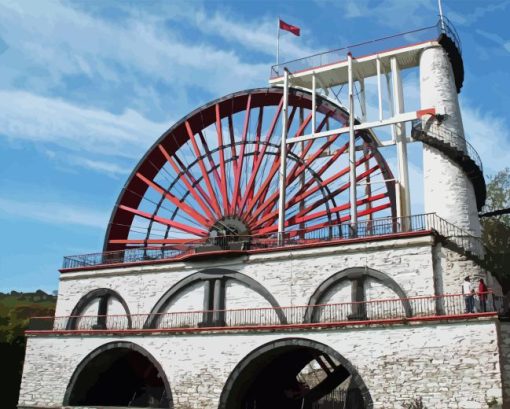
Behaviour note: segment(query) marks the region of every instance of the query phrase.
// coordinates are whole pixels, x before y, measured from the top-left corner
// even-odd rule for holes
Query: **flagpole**
[[[444,18],[443,13],[441,0],[438,0],[438,5],[440,18],[441,28],[444,33],[445,30]]]
[[[278,16],[277,29],[277,44],[276,61],[276,68],[278,71],[279,59],[279,43],[280,25],[280,19]]]

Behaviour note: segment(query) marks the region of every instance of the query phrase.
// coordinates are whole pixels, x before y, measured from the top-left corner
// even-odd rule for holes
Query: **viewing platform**
[[[284,240],[278,240],[276,234],[241,236],[225,236],[196,240],[191,240],[185,244],[172,245],[170,238],[164,247],[156,247],[140,241],[140,247],[117,251],[68,256],[64,257],[62,273],[83,269],[107,268],[117,265],[137,263],[150,263],[173,260],[189,260],[195,258],[212,257],[216,255],[239,255],[287,249],[294,249],[354,243],[367,240],[371,241],[427,234],[436,234],[461,249],[479,255],[483,255],[483,245],[480,238],[473,236],[438,216],[430,213],[397,218],[389,217],[358,221],[355,232],[346,217],[345,223],[334,225],[327,225],[314,231],[305,231],[295,230],[285,233]]]
[[[175,332],[231,331],[304,329],[383,324],[398,324],[424,321],[469,319],[495,316],[503,309],[502,298],[490,292],[483,295],[486,299],[485,308],[480,308],[480,294],[476,301],[476,313],[466,313],[464,294],[451,294],[365,301],[328,304],[287,306],[278,308],[253,308],[175,312],[155,314],[107,315],[93,315],[58,317],[35,317],[31,319],[26,335],[62,334],[66,335]]]
[[[282,85],[284,70],[287,69],[292,75],[292,85],[312,89],[312,75],[316,75],[320,88],[328,88],[348,83],[348,54],[350,53],[356,61],[356,75],[365,78],[389,71],[390,63],[390,58],[395,57],[401,69],[419,66],[419,57],[423,49],[436,45],[442,45],[448,53],[454,70],[458,92],[462,86],[464,75],[461,44],[459,37],[454,27],[446,17],[435,25],[401,33],[324,52],[271,66],[270,85]]]

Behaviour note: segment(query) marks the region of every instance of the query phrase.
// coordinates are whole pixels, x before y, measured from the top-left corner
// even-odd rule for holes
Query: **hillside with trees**
[[[7,409],[16,408],[22,372],[22,367],[24,358],[26,341],[24,332],[28,325],[30,317],[37,316],[45,316],[54,315],[56,300],[56,296],[48,294],[40,290],[33,293],[24,293],[13,291],[7,294],[0,293],[0,348],[1,376],[2,380],[0,389],[1,389],[2,402],[1,407]]]

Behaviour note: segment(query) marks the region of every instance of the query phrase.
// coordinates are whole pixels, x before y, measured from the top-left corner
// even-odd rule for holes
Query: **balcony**
[[[76,334],[180,332],[272,330],[319,328],[367,325],[379,324],[383,325],[426,321],[449,320],[496,316],[502,309],[502,298],[489,291],[485,294],[475,296],[475,313],[466,313],[465,297],[461,294],[448,294],[444,295],[374,300],[343,303],[293,306],[274,308],[255,308],[173,312],[158,314],[143,314],[96,316],[37,317],[31,319],[27,335],[60,334]],[[485,297],[485,309],[482,301]]]
[[[342,84],[347,81],[346,74],[336,68],[343,63],[347,64],[347,56],[349,52],[358,63],[356,70],[362,72],[365,78],[376,75],[375,64],[367,61],[375,58],[379,58],[388,65],[387,57],[393,56],[398,60],[399,66],[403,69],[419,66],[419,58],[423,48],[429,47],[431,43],[440,44],[447,53],[453,68],[458,93],[462,87],[464,78],[461,43],[458,35],[452,23],[445,17],[434,25],[344,47],[323,52],[271,66],[270,83],[274,85],[281,83],[285,68],[293,74],[293,84],[311,89],[310,79],[304,78],[313,72],[320,74],[322,82],[330,87]],[[333,70],[335,75],[325,75],[324,71]]]
[[[443,219],[435,214],[429,213],[397,218],[390,217],[359,221],[355,227],[348,223],[329,225],[313,231],[296,230],[287,232],[279,239],[275,234],[244,236],[225,236],[199,240],[191,240],[185,244],[162,247],[139,247],[118,251],[69,256],[64,257],[62,272],[78,269],[83,269],[113,267],[120,264],[143,263],[176,260],[186,260],[192,258],[231,254],[235,255],[304,248],[355,243],[361,241],[376,240],[405,237],[422,234],[436,234],[462,251],[483,256],[483,245],[480,238],[475,237]]]

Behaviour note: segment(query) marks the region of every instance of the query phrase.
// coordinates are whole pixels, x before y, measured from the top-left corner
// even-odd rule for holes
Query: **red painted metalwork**
[[[277,231],[278,173],[280,158],[280,129],[283,101],[281,89],[271,88],[240,92],[215,101],[194,111],[170,128],[150,149],[134,170],[121,194],[113,211],[106,236],[104,251],[127,250],[151,245],[165,250],[173,249],[190,242],[203,243],[205,239],[232,234],[273,234]],[[299,229],[304,239],[310,233],[322,227],[341,222],[349,211],[348,188],[347,136],[343,134],[289,145],[287,160],[289,170],[287,174],[286,232],[292,238]],[[369,130],[356,134],[358,182],[368,177],[379,181],[381,188],[359,199],[357,203],[360,218],[374,214],[378,217],[395,216],[395,200],[393,176],[386,162],[377,149]],[[304,91],[290,89],[289,98],[288,135],[300,136],[311,132],[311,95]],[[347,122],[348,112],[326,99],[319,98],[317,109],[317,133],[324,128],[341,127]],[[368,203],[373,204],[368,212],[365,208]]]
[[[436,109],[434,108],[428,108],[430,109],[425,109],[416,111],[417,117],[419,119],[421,119],[423,116],[428,115],[432,116],[436,115]]]
[[[241,178],[241,173],[243,166],[244,156],[245,152],[246,142],[250,118],[251,104],[251,96],[249,94],[246,107],[244,124],[242,137],[241,140],[241,147],[239,155],[237,159],[237,168],[234,174],[234,190],[231,209],[231,215],[236,213],[239,197],[240,182]]]
[[[220,184],[222,197],[223,201],[223,207],[224,213],[229,214],[229,210],[230,208],[227,189],[226,178],[227,180],[225,165],[225,159],[224,155],[223,150],[220,150],[219,153],[220,168],[221,176],[221,180]],[[215,104],[216,122],[216,129],[218,141],[218,146],[223,146],[223,132],[220,113],[220,108],[219,104]]]
[[[144,265],[162,264],[209,257],[218,254],[225,256],[233,255],[237,256],[251,254],[278,252],[288,250],[297,250],[307,248],[317,248],[331,246],[337,246],[368,242],[373,242],[405,238],[420,237],[434,234],[433,230],[421,230],[380,235],[374,234],[359,237],[326,239],[314,238],[287,241],[284,246],[278,246],[277,239],[263,239],[264,235],[255,242],[254,248],[249,250],[217,250],[196,252],[194,247],[190,249],[189,245],[204,243],[204,240],[197,240],[192,243],[188,241],[183,244],[171,246],[176,252],[168,254],[166,248],[158,247],[137,247],[124,250],[81,255],[79,260],[74,258],[78,256],[68,256],[64,258],[64,267],[58,270],[62,273],[108,269],[120,264],[124,267],[128,267]],[[140,253],[131,259],[126,259],[126,253],[135,251]],[[159,257],[151,257],[147,259],[148,250],[154,250]],[[154,239],[154,243],[168,244],[163,241],[175,239]],[[300,232],[298,231],[288,235],[290,239],[300,236]],[[135,244],[142,244],[148,241],[137,240]],[[127,244],[123,242],[119,244]]]
[[[278,106],[274,115],[269,129],[267,133],[266,138],[263,145],[259,155],[257,155],[252,172],[250,179],[247,185],[246,190],[249,194],[244,197],[241,202],[240,207],[240,211],[243,212],[246,201],[249,195],[253,198],[254,183],[262,163],[263,156],[265,155],[268,144],[272,137],[278,120],[280,116],[283,105],[283,98],[280,99]]]

